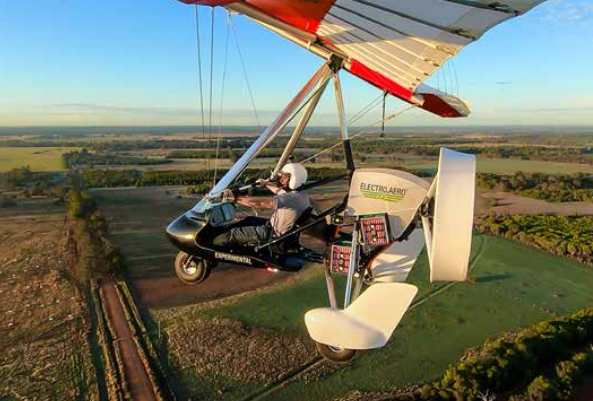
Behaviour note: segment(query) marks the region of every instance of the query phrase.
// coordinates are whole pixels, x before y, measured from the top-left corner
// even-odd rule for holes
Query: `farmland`
[[[93,195],[110,218],[112,230],[111,237],[121,247],[128,258],[129,274],[151,316],[153,337],[166,339],[160,344],[175,374],[175,385],[182,394],[198,395],[206,399],[235,399],[247,396],[296,368],[318,357],[304,330],[303,315],[308,309],[326,305],[326,290],[321,269],[314,265],[288,279],[282,277],[274,287],[265,287],[274,281],[258,281],[268,272],[248,270],[230,272],[224,269],[215,272],[207,282],[198,287],[184,286],[177,281],[170,266],[175,252],[162,236],[163,229],[169,221],[193,205],[196,199],[177,198],[178,187],[153,187],[153,188],[93,190]],[[382,391],[436,378],[469,347],[480,344],[487,338],[552,317],[567,314],[591,303],[593,296],[587,288],[593,284],[593,271],[567,259],[532,250],[498,238],[479,236],[474,239],[475,264],[468,283],[457,284],[413,309],[406,317],[389,346],[383,350],[364,353],[347,368],[334,368],[324,363],[294,379],[278,392],[272,393],[268,399],[302,399],[310,396],[320,400],[328,400],[353,390]],[[421,289],[417,299],[424,299],[444,287],[429,284],[426,257],[421,255],[410,280]],[[432,346],[441,338],[454,339],[436,347]],[[546,212],[545,202],[541,202],[535,213]],[[483,206],[483,214],[502,206]],[[520,198],[517,207],[530,212],[530,204],[522,206]],[[259,366],[253,372],[245,366],[246,362]],[[249,362],[244,359],[244,351],[249,348]],[[257,291],[233,296],[260,287]],[[333,190],[340,192],[343,188],[335,185]]]
[[[7,212],[0,209],[0,255],[1,266],[0,307],[3,318],[0,324],[2,335],[0,342],[0,394],[8,399],[30,399],[97,400],[102,383],[98,383],[94,365],[97,361],[91,357],[91,347],[87,339],[90,330],[89,315],[84,298],[70,278],[69,268],[72,262],[65,250],[64,219],[63,211],[46,204],[28,201]]]
[[[526,160],[504,159],[498,159],[478,158],[478,172],[501,174],[513,174],[517,171],[530,172],[536,172],[554,174],[570,174],[582,172],[589,173],[593,173],[593,165],[589,165],[572,163],[547,162]]]
[[[577,164],[569,157],[560,158],[555,152],[563,146],[573,149],[583,149],[591,143],[591,135],[576,135],[561,139],[564,144],[555,144],[556,136],[548,134],[534,135],[523,135],[504,133],[485,134],[480,136],[473,134],[436,134],[412,133],[391,133],[383,140],[378,140],[376,134],[358,138],[353,143],[354,155],[360,166],[403,166],[410,169],[434,172],[437,164],[436,152],[439,146],[461,147],[465,149],[493,149],[504,144],[506,151],[515,150],[516,155],[525,158],[496,158],[496,153],[487,153],[478,157],[478,171],[500,174],[511,174],[516,171],[567,174],[580,172],[593,173],[593,164]],[[188,133],[164,134],[132,133],[131,129],[129,134],[119,133],[108,133],[58,137],[30,137],[26,136],[0,141],[0,171],[5,171],[15,167],[29,165],[33,171],[58,171],[62,169],[60,158],[63,153],[84,148],[92,152],[103,155],[106,160],[118,160],[118,163],[109,163],[111,169],[166,170],[192,170],[213,169],[214,157],[200,157],[200,154],[216,154],[214,141],[202,140],[200,135]],[[255,133],[243,131],[235,134],[229,133],[222,134],[223,144],[219,152],[218,167],[227,169],[233,162],[255,138]],[[320,152],[329,146],[340,142],[338,136],[331,132],[320,136],[308,135],[296,150],[297,158]],[[341,159],[341,150],[338,146],[334,151],[315,157],[316,166],[332,167],[343,166]],[[279,154],[287,137],[280,137],[270,144],[269,152]],[[273,165],[277,159],[265,156],[256,159],[253,165],[266,166]],[[533,149],[550,150],[557,159],[546,159],[537,152],[532,155]],[[93,163],[96,168],[104,167],[97,158]],[[175,154],[187,157],[193,154],[198,158],[176,158]],[[141,158],[143,163],[131,164],[134,158]],[[581,157],[591,157],[588,153]],[[550,143],[543,146],[539,143]]]
[[[331,400],[357,390],[372,392],[390,391],[441,377],[447,365],[456,362],[466,350],[508,330],[516,330],[542,320],[564,315],[593,303],[593,270],[572,260],[531,249],[495,236],[475,235],[469,282],[453,284],[429,284],[427,256],[422,253],[408,281],[420,288],[415,303],[386,348],[362,353],[346,367],[337,367],[321,361],[302,323],[305,311],[328,304],[322,266],[312,264],[297,274],[279,273],[222,265],[200,286],[182,285],[171,268],[177,250],[167,242],[163,230],[169,222],[196,203],[181,186],[134,187],[143,181],[131,180],[125,187],[89,189],[109,223],[109,239],[121,249],[126,261],[126,277],[140,305],[152,338],[180,398],[235,400],[257,394],[259,400]],[[3,253],[8,251],[2,273],[8,283],[21,290],[14,300],[7,284],[0,294],[10,324],[17,346],[2,363],[2,375],[16,385],[2,391],[7,394],[22,383],[7,370],[18,365],[20,373],[35,370],[35,361],[22,360],[22,364],[9,364],[29,351],[26,317],[13,313],[19,305],[44,305],[32,314],[40,323],[40,352],[53,358],[58,351],[49,349],[49,344],[56,344],[64,363],[52,367],[56,385],[47,390],[61,394],[68,379],[79,392],[97,393],[99,384],[93,381],[89,347],[82,342],[77,352],[63,342],[66,337],[79,338],[86,328],[78,297],[68,310],[63,294],[75,293],[63,275],[54,273],[67,262],[60,259],[60,230],[63,211],[58,202],[16,189],[2,194],[5,199],[14,197],[15,206],[1,210]],[[495,213],[536,214],[593,214],[591,202],[550,203],[496,190],[479,190],[475,210],[480,216]],[[19,165],[30,165],[33,171],[59,171],[61,153],[82,148],[87,138],[70,138],[64,146],[0,147],[0,172]],[[115,158],[150,157],[166,158],[175,148],[168,141],[193,141],[196,135],[183,134],[168,136],[118,136],[112,141],[106,137],[92,139]],[[593,173],[593,164],[478,157],[478,171],[512,175],[517,170],[550,174]],[[386,154],[374,148],[369,153],[355,153],[359,166],[398,166],[434,173],[438,162],[436,156],[399,153]],[[213,169],[213,159],[170,158],[170,164],[109,166],[111,170],[154,170],[196,170]],[[346,186],[338,182],[312,191],[315,197],[334,200],[344,193]],[[309,167],[343,167],[339,151],[321,158]],[[522,146],[518,139],[485,136],[477,146],[507,143]],[[24,277],[30,263],[42,266],[29,284]],[[262,156],[252,167],[272,166],[276,159]],[[402,143],[423,143],[434,138],[401,137]],[[226,150],[217,167],[229,167],[233,162]],[[454,136],[437,140],[465,143],[474,139]],[[105,178],[108,174],[92,161],[97,176]],[[571,136],[571,145],[591,143]],[[49,183],[53,180],[66,174],[47,174]],[[321,150],[311,141],[307,152]],[[196,144],[201,153],[213,149]],[[22,289],[31,285],[36,289],[30,294]],[[164,184],[155,178],[146,185]],[[343,291],[343,278],[338,279],[338,288]],[[49,295],[36,288],[50,288]],[[260,393],[268,385],[273,391]],[[71,315],[73,323],[62,318]],[[327,137],[319,141],[337,140]]]
[[[389,345],[383,349],[364,353],[346,368],[330,369],[324,364],[291,382],[265,399],[299,400],[304,399],[328,400],[345,394],[352,390],[381,391],[437,378],[449,364],[457,360],[467,348],[481,343],[487,338],[555,316],[569,313],[592,303],[593,271],[569,260],[533,250],[493,237],[476,237],[474,241],[475,261],[469,282],[455,285],[414,308],[404,319]],[[327,304],[321,270],[303,272],[297,283],[285,289],[272,289],[210,308],[191,306],[179,308],[152,310],[153,314],[174,342],[168,348],[177,356],[184,355],[177,369],[192,383],[204,382],[192,376],[190,367],[193,363],[189,354],[194,351],[196,359],[202,350],[182,345],[180,333],[224,319],[228,322],[238,321],[248,329],[277,332],[281,336],[304,337],[302,317],[306,310]],[[427,283],[428,269],[426,260],[423,256],[417,263],[409,281],[421,289],[416,299],[422,299],[442,287]],[[232,368],[218,365],[214,358],[202,362],[214,367],[213,371],[202,373],[207,377],[232,373]],[[254,385],[239,375],[234,378],[244,386],[244,392]],[[252,349],[249,357],[258,360],[266,350]],[[242,385],[234,383],[233,388],[237,389]],[[220,344],[228,344],[228,338]]]
[[[30,166],[32,171],[58,171],[63,170],[61,159],[62,154],[74,150],[79,149],[74,147],[36,147],[14,148],[5,148],[0,146],[0,172],[7,171],[17,167]]]
[[[213,280],[209,280],[202,286],[188,286],[181,283],[175,275],[172,266],[177,251],[165,238],[164,229],[170,221],[190,208],[196,203],[196,199],[188,198],[178,198],[176,194],[179,187],[159,187],[157,188],[93,190],[92,194],[109,220],[111,240],[119,246],[126,258],[128,267],[127,273],[139,295],[143,305],[150,307],[158,307],[188,304],[216,298],[224,294],[229,295],[264,286],[284,277],[284,274],[274,275],[264,270],[250,271],[240,267],[223,266],[212,273]]]

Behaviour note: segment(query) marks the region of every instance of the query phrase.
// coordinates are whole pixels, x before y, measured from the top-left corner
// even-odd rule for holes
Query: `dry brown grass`
[[[68,267],[72,262],[67,255],[62,215],[40,216],[18,216],[3,217],[0,226],[0,264],[0,313],[3,317],[0,322],[0,397],[33,400],[60,399],[81,399],[98,400],[98,387],[92,362],[90,349],[87,339],[90,327],[88,311],[82,294],[69,278]]]

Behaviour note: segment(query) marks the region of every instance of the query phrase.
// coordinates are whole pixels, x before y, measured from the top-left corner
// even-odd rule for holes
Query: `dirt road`
[[[279,272],[275,273],[264,270],[258,270],[247,267],[222,267],[214,270],[208,280],[196,286],[183,284],[173,273],[168,277],[142,278],[136,278],[133,282],[143,307],[170,307],[198,303],[241,293],[273,284],[288,277],[290,273]]]
[[[483,215],[491,213],[500,214],[527,214],[531,215],[540,214],[569,215],[577,214],[584,215],[593,215],[593,202],[568,202],[558,203],[523,197],[509,192],[478,190],[476,194],[475,211],[475,215]]]
[[[108,317],[114,329],[116,337],[116,345],[119,350],[123,360],[124,370],[124,377],[129,391],[133,400],[138,401],[158,401],[159,397],[154,392],[153,385],[140,356],[124,311],[116,290],[114,283],[109,279],[102,279],[100,282],[101,296],[107,310]]]

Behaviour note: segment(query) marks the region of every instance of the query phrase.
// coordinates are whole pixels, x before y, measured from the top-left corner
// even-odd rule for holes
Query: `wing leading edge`
[[[454,118],[469,116],[469,108],[461,99],[426,85],[424,81],[465,46],[477,40],[487,31],[500,23],[526,12],[545,0],[505,0],[498,2],[484,0],[248,0],[179,0],[185,3],[224,7],[245,14],[256,21],[319,55],[328,57],[334,55],[344,59],[344,69],[371,84],[403,100],[442,117]]]

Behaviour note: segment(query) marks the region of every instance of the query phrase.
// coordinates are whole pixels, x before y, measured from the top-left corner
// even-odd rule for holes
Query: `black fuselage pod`
[[[166,233],[169,240],[174,246],[180,250],[190,254],[195,254],[201,251],[196,242],[196,238],[199,232],[207,226],[207,219],[191,210],[172,221],[166,229]]]
[[[177,249],[195,257],[215,263],[221,262],[258,268],[273,268],[286,271],[297,271],[304,267],[305,259],[302,255],[287,255],[273,251],[272,247],[265,247],[257,251],[252,248],[220,249],[213,245],[213,239],[227,230],[233,219],[234,213],[234,207],[228,203],[214,203],[204,202],[175,219],[166,229],[167,238]]]
[[[218,263],[222,262],[258,268],[272,267],[275,263],[268,251],[263,255],[255,254],[251,252],[245,252],[235,253],[231,251],[217,250],[212,244],[212,240],[223,231],[222,227],[216,227],[212,226],[211,217],[209,213],[200,213],[190,209],[189,211],[180,216],[171,223],[166,229],[166,234],[170,242],[178,249],[196,257]],[[293,267],[291,270],[297,270]]]

